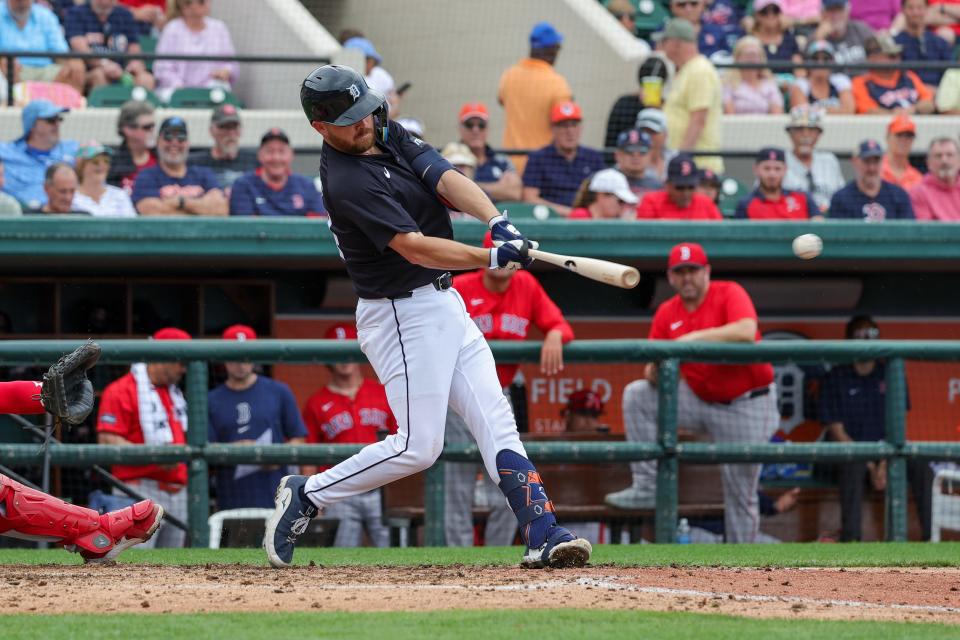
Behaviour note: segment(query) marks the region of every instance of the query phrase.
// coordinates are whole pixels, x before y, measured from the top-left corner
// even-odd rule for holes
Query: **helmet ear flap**
[[[381,105],[372,113],[376,136],[382,143],[386,143],[389,135],[389,103],[385,98]]]

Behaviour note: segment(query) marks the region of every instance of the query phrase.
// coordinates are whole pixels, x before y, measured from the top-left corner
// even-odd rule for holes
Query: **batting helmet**
[[[388,117],[388,104],[385,97],[379,92],[368,87],[362,75],[351,68],[339,65],[325,65],[314,70],[306,77],[301,86],[300,97],[305,114],[310,122],[318,121],[338,126],[347,126],[355,124],[371,114],[374,115],[375,127],[381,139],[386,140]]]

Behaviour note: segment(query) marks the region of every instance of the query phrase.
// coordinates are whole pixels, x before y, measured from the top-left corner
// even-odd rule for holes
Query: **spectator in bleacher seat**
[[[441,152],[441,156],[445,159],[459,171],[472,180],[476,177],[477,159],[468,146],[461,142],[451,142],[444,146]]]
[[[694,31],[694,42],[699,53],[707,57],[719,52],[729,52],[731,47],[728,41],[728,34],[720,27],[714,24],[704,22],[703,17],[706,0],[670,0],[669,9],[673,17],[668,23],[679,19],[687,21],[692,27]],[[731,39],[736,40],[736,32]]]
[[[831,200],[828,216],[833,219],[846,218],[861,219],[867,222],[881,222],[892,219],[914,219],[914,211],[909,197],[904,189],[882,179],[882,160],[884,153],[883,147],[875,140],[868,139],[860,143],[854,152],[852,162],[856,177],[843,188],[836,192]]]
[[[365,59],[364,78],[369,87],[378,91],[386,97],[389,104],[391,117],[400,113],[400,102],[401,96],[398,92],[394,78],[382,65],[383,59],[370,40],[362,36],[354,36],[344,42],[342,47],[359,50],[363,54]]]
[[[256,372],[254,363],[238,361],[225,362],[226,380],[208,393],[208,438],[210,442],[265,446],[276,444],[303,444],[306,440],[307,431],[293,393],[288,385]],[[267,508],[274,504],[274,488],[288,472],[287,465],[243,465],[217,466],[215,472],[217,510],[241,508]],[[242,342],[257,340],[256,332],[249,326],[238,324],[227,327],[222,334],[223,340]]]
[[[641,129],[634,128],[622,132],[618,137],[614,154],[615,168],[626,177],[631,191],[637,196],[641,196],[647,192],[663,188],[663,182],[650,164],[652,143],[650,136]]]
[[[935,101],[937,113],[947,115],[960,115],[960,68],[950,68],[944,73],[937,90]]]
[[[83,211],[95,216],[114,217],[136,217],[137,213],[128,194],[123,189],[107,184],[112,153],[110,149],[98,143],[90,143],[80,148],[76,160],[76,171],[80,179],[79,186],[73,198],[72,208],[77,211]]]
[[[606,9],[614,18],[625,29],[632,35],[636,36],[637,32],[635,20],[636,9],[631,0],[610,0],[606,4]]]
[[[65,31],[71,50],[80,53],[126,53],[135,54],[141,52],[139,41],[140,31],[130,11],[117,5],[117,0],[89,0],[89,4],[75,5],[66,14]],[[125,75],[136,85],[152,90],[156,81],[141,59],[131,59],[125,65],[120,61],[104,58],[85,60],[86,78],[86,89],[121,82]]]
[[[223,104],[216,107],[211,114],[209,132],[214,144],[210,149],[191,153],[189,159],[192,164],[210,169],[216,177],[220,187],[229,198],[231,186],[243,175],[258,167],[257,151],[240,146],[242,127],[239,111],[233,104]]]
[[[944,39],[927,29],[925,18],[928,6],[926,0],[903,0],[902,6],[903,24],[902,30],[895,35],[895,40],[902,48],[902,60],[907,61],[941,61],[948,62],[953,59],[952,47]],[[939,84],[944,73],[944,69],[919,69],[915,72],[927,86],[935,90]]]
[[[840,64],[861,63],[866,59],[865,45],[874,34],[872,29],[866,24],[858,20],[851,20],[849,14],[850,10],[847,0],[822,0],[822,18],[813,36],[813,40],[826,40],[834,47],[836,62]],[[864,72],[861,70],[852,70],[850,75],[857,75]]]
[[[635,123],[634,128],[638,129],[650,136],[651,142],[651,150],[649,164],[651,174],[661,181],[665,181],[669,161],[676,155],[676,151],[667,145],[667,121],[663,110],[652,108],[645,108],[638,113]]]
[[[639,199],[630,188],[626,177],[616,169],[605,169],[595,173],[590,179],[585,180],[574,199],[568,219],[586,219],[601,220],[636,219],[636,207]]]
[[[130,10],[142,35],[158,35],[166,23],[168,0],[119,0],[119,4]]]
[[[784,110],[783,96],[769,69],[742,68],[728,69],[724,77],[723,90],[723,111],[727,114],[782,114]],[[734,62],[743,63],[766,64],[767,61],[762,43],[754,36],[745,36],[738,41],[733,52]]]
[[[699,170],[699,181],[695,191],[705,196],[719,208],[721,195],[722,183],[721,177],[710,169],[705,168]]]
[[[130,372],[109,384],[102,393],[96,427],[98,444],[131,446],[146,445],[186,445],[187,402],[178,385],[186,370],[182,362],[143,362],[131,365]],[[145,497],[161,505],[167,512],[183,521],[187,521],[187,465],[183,463],[166,464],[112,465],[111,473]],[[165,521],[154,537],[142,546],[153,547],[183,547],[186,533]],[[153,340],[190,340],[191,336],[180,328],[166,327],[154,332]],[[114,489],[114,495],[124,495],[118,489]]]
[[[156,165],[157,159],[154,147],[154,133],[156,126],[155,109],[149,102],[130,100],[121,105],[117,126],[118,134],[121,140],[120,144],[113,148],[113,155],[107,180],[109,184],[122,188],[128,195],[132,194],[135,180],[141,170]]]
[[[709,220],[720,220],[722,216],[715,203],[706,196],[696,191],[701,176],[697,166],[690,154],[680,153],[673,158],[668,166],[665,190],[648,192],[643,197],[637,210],[637,219]]]
[[[271,216],[320,216],[326,213],[321,197],[312,180],[302,175],[294,173],[292,167],[294,153],[287,135],[282,129],[274,128],[269,130],[262,136],[257,156],[260,165],[258,169],[245,175],[235,182],[231,191],[229,211],[232,216],[248,215]]]
[[[69,110],[55,105],[47,100],[35,100],[22,110],[23,136],[12,142],[0,144],[0,157],[6,168],[5,191],[31,209],[38,209],[46,203],[47,197],[43,189],[44,178],[47,167],[57,162],[73,163],[79,145],[76,141],[60,139],[60,127],[63,117]]]
[[[955,44],[957,36],[960,32],[960,9],[953,0],[930,0],[925,15],[925,24],[940,37],[947,41],[952,48]]]
[[[755,20],[751,34],[759,40],[765,53],[766,60],[773,61],[802,62],[801,49],[796,37],[783,15],[782,0],[756,0],[753,5]]]
[[[807,69],[807,77],[797,77],[790,88],[790,105],[810,105],[830,114],[854,114],[855,104],[851,87],[851,80],[846,74],[826,68]],[[834,47],[825,40],[812,41],[806,51],[806,61],[816,63],[835,63]]]
[[[798,36],[802,36],[809,39],[821,23],[822,5],[821,0],[781,0],[781,6],[785,19],[789,21]]]
[[[602,423],[598,418],[604,413],[604,404],[602,399],[596,391],[585,389],[580,389],[568,395],[568,402],[561,412],[565,425],[565,431],[569,433],[605,433],[609,431],[609,426]]]
[[[736,218],[759,220],[782,220],[786,219],[805,220],[822,217],[811,196],[804,192],[783,189],[783,181],[786,171],[786,161],[784,149],[774,147],[766,147],[759,150],[756,157],[753,170],[757,186],[751,193],[739,202],[735,214]]]
[[[743,14],[744,6],[736,0],[704,0],[704,8],[701,18],[702,23],[716,26],[722,31],[728,43],[733,42],[742,35],[746,22]]]
[[[229,31],[225,23],[209,16],[212,0],[169,0],[168,11],[168,20],[157,43],[156,54],[176,54],[209,56],[220,55],[231,57],[236,54]],[[240,66],[233,60],[197,61],[172,60],[156,60],[153,66],[158,96],[167,101],[176,89],[188,87],[220,88],[229,91],[237,80]]]
[[[48,201],[36,212],[50,214],[64,214],[76,212],[72,205],[78,185],[77,173],[73,166],[64,162],[57,162],[46,168],[43,186]]]
[[[960,170],[960,148],[956,139],[952,137],[942,136],[933,139],[930,143],[927,156],[927,165],[928,173],[924,175],[920,183],[912,188],[909,194],[916,218],[923,221],[960,222],[960,182],[957,177]]]
[[[573,102],[567,101],[556,105],[551,109],[550,118],[553,139],[551,143],[531,154],[523,175],[523,200],[530,203],[547,205],[564,217],[569,214],[573,198],[583,180],[591,174],[605,167],[602,152],[580,145],[582,133],[582,112],[580,106]]]
[[[881,176],[883,180],[893,183],[908,191],[921,182],[923,177],[921,173],[910,164],[910,156],[916,136],[916,125],[909,115],[901,113],[895,116],[887,126],[887,145],[888,149],[883,159]]]
[[[51,10],[31,0],[6,0],[0,3],[0,41],[4,50],[23,52],[45,52],[68,53],[69,47],[58,18]],[[68,85],[82,93],[84,86],[84,66],[81,60],[64,58],[25,57],[16,59],[15,69],[6,69],[6,60],[2,60],[2,69],[11,86],[23,81],[58,82]]]
[[[865,23],[876,32],[889,32],[892,24],[900,12],[901,8],[900,4],[901,0],[849,0],[850,6],[850,18]]]
[[[715,151],[720,149],[720,123],[722,112],[722,85],[716,69],[708,59],[697,51],[695,30],[690,22],[683,19],[672,19],[662,33],[661,48],[676,67],[677,71],[670,94],[664,106],[670,140],[676,148],[688,151]],[[718,156],[700,157],[701,165],[723,173],[723,160]]]
[[[476,159],[476,168],[474,180],[493,201],[516,201],[522,198],[522,181],[509,156],[501,153],[495,153],[488,143],[489,110],[482,102],[470,102],[462,105],[459,114],[459,131],[460,141],[468,147]]]
[[[572,92],[566,79],[555,70],[554,66],[564,38],[549,22],[539,22],[533,28],[529,36],[530,50],[528,56],[504,71],[499,80],[498,100],[505,110],[505,123],[502,146],[507,149],[537,149],[549,143],[552,137],[551,112],[554,106],[572,100]],[[528,159],[524,156],[512,156],[518,173],[522,176]]]
[[[709,434],[716,443],[767,443],[780,423],[773,367],[768,363],[730,365],[691,363],[680,364],[681,377],[677,384],[677,424]],[[686,242],[674,246],[669,255],[667,278],[676,295],[662,303],[656,310],[649,333],[650,340],[705,341],[732,343],[754,343],[760,340],[756,310],[747,292],[737,282],[712,280],[706,253],[699,244]],[[729,464],[721,466],[725,506],[724,523],[727,543],[754,543],[758,532],[759,517],[757,491],[761,464]],[[646,364],[644,379],[632,382],[624,388],[623,407],[626,440],[633,442],[655,442],[657,437],[658,390],[658,364]],[[629,488],[605,496],[607,505],[623,509],[650,509],[655,505],[656,485],[656,463],[652,461],[630,463],[634,481]]]
[[[182,118],[174,116],[164,120],[160,127],[157,145],[158,164],[140,172],[134,185],[132,199],[140,215],[178,215],[223,216],[228,215],[228,202],[211,169],[190,165],[187,160],[189,148],[187,125]]]
[[[644,60],[639,67],[637,77],[639,91],[620,96],[612,107],[607,119],[604,148],[614,147],[620,133],[635,126],[636,120],[640,111],[646,108],[660,109],[666,96],[666,86],[671,74],[669,68],[670,63],[661,52],[656,52]],[[646,97],[644,85],[648,88]]]
[[[0,159],[0,216],[4,217],[13,216],[20,216],[23,212],[20,202],[15,198],[3,191],[5,180],[5,173],[2,159]]]
[[[816,150],[816,145],[823,133],[822,112],[818,109],[805,104],[791,108],[789,123],[786,128],[793,147],[786,153],[787,171],[784,181],[784,188],[793,191],[802,191],[812,195],[821,213],[826,213],[829,208],[831,198],[845,183],[838,158],[831,152]]]
[[[852,82],[852,88],[857,114],[881,114],[905,112],[907,113],[930,114],[934,112],[934,92],[922,82],[915,72],[910,70],[871,68],[867,73],[855,77]],[[881,34],[867,41],[866,48],[868,61],[887,64],[900,63],[902,47],[886,34]]]
[[[303,409],[303,416],[307,429],[307,442],[327,444],[369,444],[397,432],[397,423],[388,403],[384,387],[375,379],[366,378],[358,361],[329,364],[330,378],[326,385],[308,399]],[[382,519],[382,490],[378,489],[352,496],[324,510],[324,516],[340,520],[333,546],[342,547],[361,547],[364,531],[375,547],[389,547],[389,531]],[[353,324],[334,324],[323,335],[326,340],[357,341],[357,333]],[[323,469],[304,467],[300,472],[309,475]]]

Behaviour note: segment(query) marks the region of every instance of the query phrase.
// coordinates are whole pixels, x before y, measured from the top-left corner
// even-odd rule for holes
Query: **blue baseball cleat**
[[[538,568],[549,567],[560,568],[585,566],[589,560],[592,552],[592,546],[588,540],[576,536],[565,528],[555,524],[550,527],[547,534],[546,542],[538,548],[529,547],[521,561],[521,566],[527,568]]]
[[[278,486],[275,497],[275,510],[266,523],[263,546],[271,565],[278,568],[291,567],[296,539],[305,532],[311,519],[318,515],[319,509],[307,500],[301,499],[301,491],[307,480],[307,476],[291,475],[282,478]]]

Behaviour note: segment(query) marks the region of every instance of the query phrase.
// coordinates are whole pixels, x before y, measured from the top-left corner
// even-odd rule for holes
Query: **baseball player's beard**
[[[356,134],[349,148],[349,152],[355,154],[362,154],[369,150],[374,145],[374,136],[373,129],[366,128]]]

